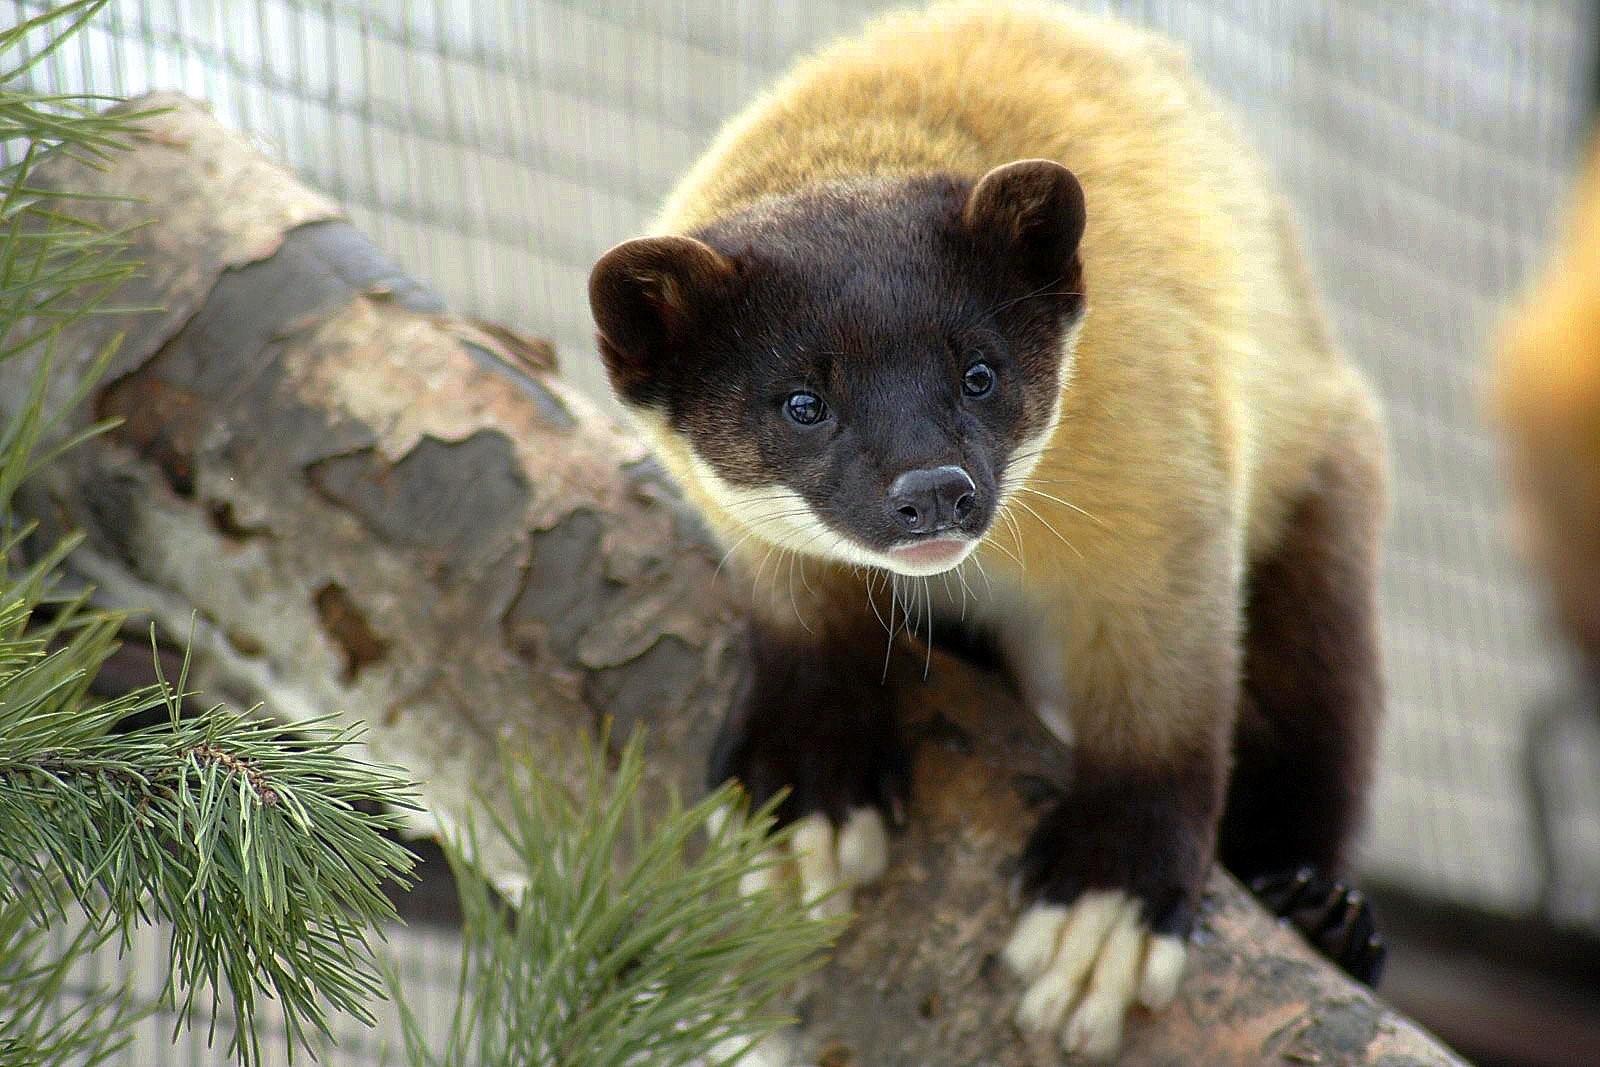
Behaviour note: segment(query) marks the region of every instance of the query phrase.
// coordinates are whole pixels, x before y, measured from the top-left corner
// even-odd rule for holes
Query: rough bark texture
[[[175,110],[153,122],[135,148],[102,172],[55,159],[47,179],[145,200],[90,205],[110,225],[149,217],[135,251],[149,266],[122,302],[166,309],[90,320],[59,345],[55,393],[65,393],[114,331],[127,334],[110,376],[93,393],[91,414],[123,416],[124,426],[58,463],[29,499],[37,518],[89,533],[73,565],[117,604],[144,609],[181,636],[193,622],[198,685],[293,719],[340,711],[368,721],[372,753],[423,778],[432,820],[449,824],[479,792],[493,802],[498,749],[510,743],[555,752],[606,715],[649,726],[655,784],[698,790],[705,746],[741,668],[738,614],[728,580],[635,438],[612,424],[556,377],[547,346],[448,316],[433,295],[386,264],[323,196],[308,191],[189,101],[163,96]],[[995,960],[1014,915],[1007,874],[1056,757],[1045,736],[994,679],[937,655],[925,686],[919,663],[904,662],[918,772],[911,828],[896,840],[887,882],[859,899],[860,916],[828,967],[797,998],[806,1055],[829,1065],[1050,1065],[1056,1053],[1026,1044],[1008,1022],[1018,988]],[[1178,1005],[1134,1029],[1124,1062],[1134,1064],[1453,1064],[1453,1056],[1316,958],[1219,872],[1208,891],[1191,975]],[[0,410],[14,400],[27,367],[0,367]]]

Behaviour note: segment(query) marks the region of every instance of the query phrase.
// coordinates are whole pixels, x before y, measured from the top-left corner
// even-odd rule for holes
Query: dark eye
[[[995,374],[986,363],[978,362],[968,367],[963,376],[962,381],[963,392],[967,397],[980,398],[986,396],[993,390],[995,383]]]
[[[799,391],[790,395],[785,401],[784,409],[789,418],[801,425],[813,425],[823,420],[827,414],[827,407],[820,397],[808,391]]]

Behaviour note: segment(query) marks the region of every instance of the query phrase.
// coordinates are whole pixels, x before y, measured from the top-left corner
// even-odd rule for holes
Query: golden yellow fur
[[[984,570],[1034,592],[1060,582],[1079,619],[1066,630],[1076,690],[1161,685],[1173,695],[1129,693],[1153,712],[1144,724],[1104,723],[1106,735],[1138,750],[1185,723],[1184,677],[1212,654],[1196,646],[1235,633],[1239,604],[1220,588],[1235,585],[1246,560],[1266,553],[1315,463],[1333,446],[1380,449],[1372,397],[1358,374],[1332,350],[1280,200],[1257,161],[1171,44],[1121,24],[1036,4],[961,3],[888,16],[805,61],[732,121],[672,194],[653,228],[681,234],[772,195],[858,174],[953,173],[974,178],[1015,158],[1048,157],[1069,166],[1084,188],[1088,222],[1080,248],[1088,307],[1057,430],[1038,469],[978,553]],[[825,612],[831,593],[816,561],[803,563],[802,583],[780,559],[759,582],[777,617]],[[733,545],[746,532],[728,517],[673,434],[656,432],[662,452],[696,502]],[[752,575],[765,561],[766,547],[753,537],[735,551]]]

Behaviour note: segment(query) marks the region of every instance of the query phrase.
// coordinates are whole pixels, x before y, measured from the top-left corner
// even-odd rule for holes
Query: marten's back
[[[1279,199],[1255,156],[1191,74],[1180,50],[1158,38],[1117,23],[1038,4],[955,3],[888,16],[806,61],[734,119],[670,197],[655,227],[661,233],[688,233],[770,196],[792,193],[829,180],[939,172],[975,178],[995,166],[1021,158],[1049,157],[1071,168],[1083,187],[1089,220],[1080,248],[1089,307],[1060,433],[1093,433],[1107,456],[1189,454],[1184,437],[1203,439],[1222,449],[1245,501],[1254,548],[1271,543],[1282,514],[1341,419],[1352,410],[1370,419],[1366,389],[1331,349]],[[1078,481],[1090,480],[1093,455],[1078,449]],[[1129,410],[1160,414],[1161,426],[1135,424]],[[1103,448],[1108,431],[1128,447]],[[1138,503],[1104,499],[1108,511]],[[1095,415],[1122,412],[1115,427]]]

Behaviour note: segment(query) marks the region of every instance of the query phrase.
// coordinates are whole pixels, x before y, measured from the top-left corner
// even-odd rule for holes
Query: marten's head
[[[589,289],[600,349],[616,393],[654,430],[678,443],[680,471],[744,533],[805,553],[922,576],[958,565],[988,531],[1003,501],[1031,472],[1053,431],[1083,300],[1078,247],[1085,219],[1082,189],[1067,168],[1033,159],[999,167],[974,183],[939,176],[837,183],[798,195],[769,199],[692,234],[636,239],[611,249],[594,268]]]

